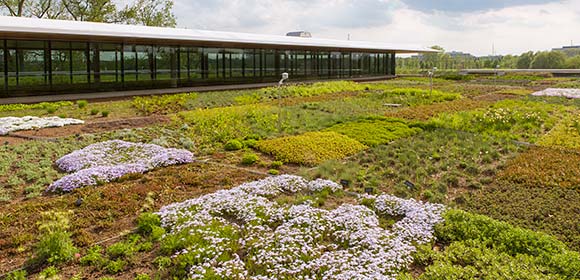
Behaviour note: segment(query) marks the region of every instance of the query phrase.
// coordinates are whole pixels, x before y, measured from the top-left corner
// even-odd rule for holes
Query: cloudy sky
[[[350,33],[351,40],[366,40],[408,44],[423,46],[441,45],[447,50],[465,51],[478,55],[487,55],[492,53],[493,45],[497,54],[517,54],[529,50],[546,50],[573,42],[580,45],[580,0],[550,1],[546,0],[290,0],[175,0],[174,10],[180,27],[214,30],[233,31],[270,34],[284,34],[288,31],[299,30],[309,30],[315,37],[341,39],[347,39]]]

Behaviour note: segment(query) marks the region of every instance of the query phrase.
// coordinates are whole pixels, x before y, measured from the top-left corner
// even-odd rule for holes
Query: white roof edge
[[[350,49],[391,51],[407,53],[434,52],[435,50],[428,48],[409,45],[393,44],[381,42],[350,41],[318,38],[308,38],[272,35],[265,35],[246,33],[215,31],[178,28],[169,28],[103,23],[73,21],[30,18],[18,17],[0,16],[0,34],[3,32],[37,34],[88,36],[96,36],[141,39],[149,39],[183,41],[194,41],[228,43],[235,43],[268,45],[333,48]]]

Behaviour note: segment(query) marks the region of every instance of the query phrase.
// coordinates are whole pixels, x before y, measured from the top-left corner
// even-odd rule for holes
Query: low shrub
[[[60,272],[58,268],[54,266],[50,266],[46,268],[39,273],[39,279],[59,279],[57,276],[59,272]]]
[[[155,96],[138,97],[134,97],[132,102],[132,106],[144,114],[163,114],[176,113],[187,109],[187,104],[189,101],[197,98],[197,93],[184,93],[182,94],[178,94]]]
[[[108,117],[110,112],[106,110],[102,110],[104,111],[101,111],[101,116],[104,117]]]
[[[46,112],[49,114],[54,114],[58,109],[58,107],[56,106],[49,106],[46,108]]]
[[[249,148],[255,148],[258,142],[258,140],[254,139],[246,139],[248,140],[244,140],[242,144],[243,144],[244,147]]]
[[[69,228],[69,220],[68,215],[71,213],[59,212],[45,212],[41,214],[43,219],[39,226],[40,237],[38,242],[35,247],[35,262],[42,263],[46,262],[50,264],[57,264],[70,261],[78,250],[73,244],[71,237],[71,233],[68,232]]]
[[[142,274],[138,274],[135,278],[134,280],[150,280],[151,278],[148,274],[140,273]]]
[[[270,166],[270,168],[274,169],[278,169],[282,167],[283,166],[283,162],[281,161],[274,161],[272,162],[271,162],[269,166]]]
[[[27,274],[26,270],[18,270],[7,274],[5,280],[26,280],[27,278]]]
[[[240,141],[236,139],[232,139],[234,140],[230,140],[224,145],[224,149],[227,151],[234,151],[242,149],[244,146],[241,141]]]
[[[84,108],[88,105],[88,101],[86,100],[79,100],[77,101],[76,102],[76,103],[79,109],[83,109]]]
[[[160,220],[159,216],[152,213],[142,213],[137,220],[138,228],[138,232],[144,236],[148,236],[153,240],[157,240],[164,234],[165,230],[161,226]]]
[[[279,175],[280,173],[280,171],[276,169],[270,169],[269,171],[268,169],[268,174],[273,175]]]
[[[327,130],[332,131],[345,135],[362,143],[368,146],[375,146],[389,143],[390,142],[399,138],[404,138],[416,134],[422,130],[418,128],[410,128],[403,120],[391,119],[371,118],[357,121],[344,123],[336,125]]]
[[[93,108],[92,110],[91,108],[90,115],[97,115],[99,112],[99,110],[95,108]]]
[[[86,254],[82,257],[81,257],[79,261],[81,265],[86,266],[92,266],[100,268],[101,267],[105,264],[107,260],[106,259],[102,254],[103,249],[100,245],[95,245],[88,249]]]
[[[258,142],[257,148],[261,151],[275,156],[277,160],[284,162],[311,165],[317,164],[329,159],[339,159],[352,155],[366,149],[366,146],[355,140],[343,135],[330,131],[328,132],[311,132],[296,136],[285,137],[269,140],[263,140]]]
[[[111,261],[109,261],[105,267],[106,271],[110,274],[116,274],[124,270],[127,264],[126,260],[118,259],[117,260]]]
[[[57,108],[74,105],[73,104],[73,103],[69,101],[61,101],[57,102],[44,102],[32,104],[4,104],[0,105],[0,112],[9,111],[17,111],[24,110],[41,109],[46,110],[50,107],[51,108]]]
[[[424,248],[418,253],[422,262],[429,264],[420,279],[497,279],[501,278],[510,279],[576,279],[580,270],[580,253],[569,250],[563,243],[548,235],[516,227],[504,222],[497,221],[485,216],[472,214],[459,210],[448,210],[444,215],[445,222],[437,225],[435,233],[437,240],[445,245],[444,250],[433,253]]]
[[[259,161],[259,157],[257,154],[253,153],[248,153],[244,154],[241,160],[241,163],[245,165],[252,165]]]

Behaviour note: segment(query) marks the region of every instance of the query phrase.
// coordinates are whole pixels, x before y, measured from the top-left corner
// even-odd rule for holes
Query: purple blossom
[[[56,161],[56,165],[62,170],[70,173],[75,172],[58,180],[49,186],[47,191],[62,191],[67,192],[77,188],[96,185],[100,183],[110,182],[120,177],[130,173],[144,173],[155,168],[178,164],[181,164],[193,162],[194,158],[192,153],[186,150],[167,148],[152,144],[134,143],[117,140],[113,140],[104,142],[93,144],[64,156]]]
[[[396,279],[398,273],[412,262],[412,254],[416,249],[414,244],[423,244],[433,239],[433,226],[443,221],[441,215],[445,207],[440,205],[402,199],[390,195],[370,196],[364,195],[359,198],[375,200],[374,210],[362,205],[344,204],[333,210],[315,208],[309,203],[297,205],[282,205],[272,200],[275,196],[303,191],[320,191],[326,188],[337,190],[341,188],[338,184],[323,180],[308,181],[298,176],[283,175],[243,184],[230,190],[222,190],[186,201],[165,206],[157,214],[161,216],[162,225],[168,229],[167,235],[197,235],[204,240],[174,254],[176,255],[189,254],[198,261],[190,266],[189,275],[193,279],[203,279],[207,273],[213,273],[218,277],[236,279]],[[391,227],[383,228],[378,221],[381,216],[403,217]],[[253,267],[258,268],[256,275],[250,275],[244,262],[251,262]],[[209,226],[218,224],[226,226],[235,232],[226,235],[220,231],[221,227]],[[225,254],[233,257],[228,260],[218,260]],[[243,259],[237,252],[241,250],[246,253]]]
[[[58,191],[69,192],[80,187],[97,185],[101,183],[107,183],[119,178],[127,174],[142,173],[146,172],[149,169],[145,166],[137,164],[123,164],[125,165],[107,166],[100,166],[84,169],[65,176],[55,182],[48,187],[47,191]]]

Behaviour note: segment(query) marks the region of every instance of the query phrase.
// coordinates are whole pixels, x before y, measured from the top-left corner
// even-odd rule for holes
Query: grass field
[[[290,86],[277,93],[275,88],[224,92],[190,93],[97,103],[84,101],[0,106],[0,117],[59,116],[84,120],[86,124],[13,132],[0,138],[0,279],[256,279],[365,279],[530,279],[580,279],[580,132],[578,121],[580,110],[578,101],[548,97],[529,97],[530,93],[543,87],[578,85],[578,80],[523,76],[516,79],[491,80],[479,77],[456,81],[436,79],[432,93],[426,78],[404,78],[372,83],[335,82]],[[127,151],[88,149],[110,140],[154,144],[137,151],[128,146]],[[70,191],[46,192],[55,181],[73,178],[79,187]],[[187,150],[195,155],[193,162],[179,159]],[[74,174],[63,162],[76,167]]]

